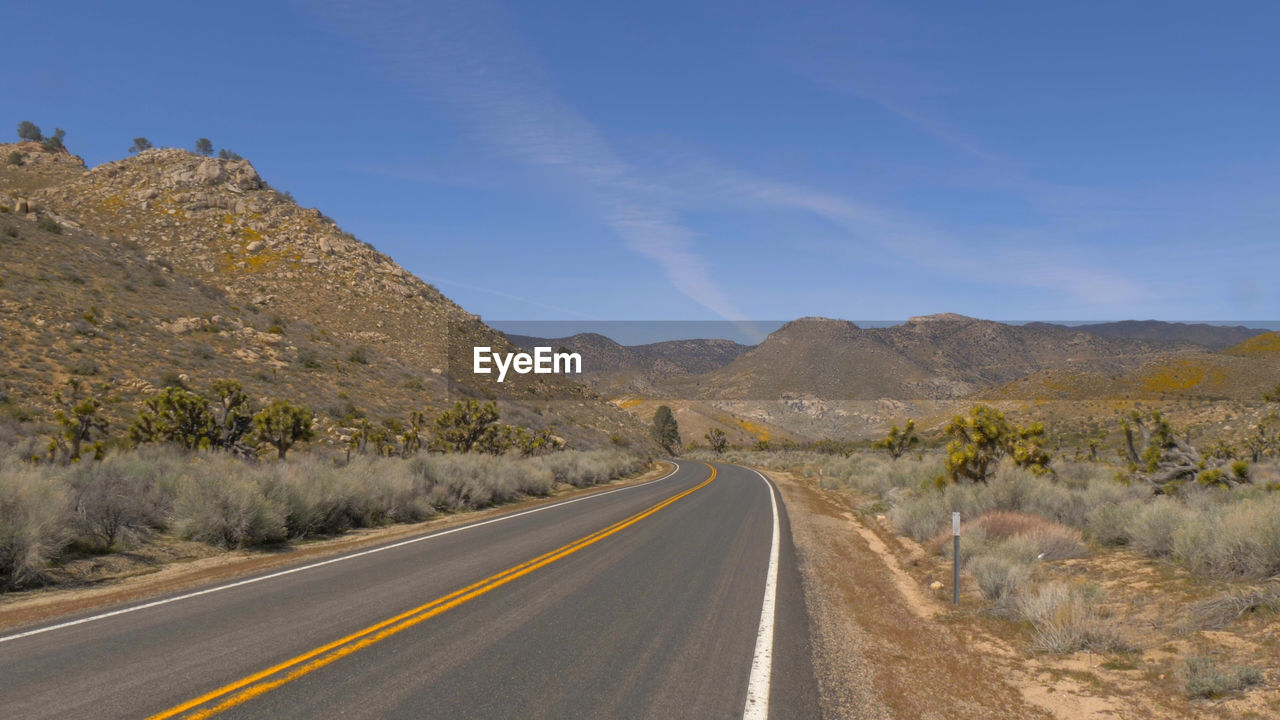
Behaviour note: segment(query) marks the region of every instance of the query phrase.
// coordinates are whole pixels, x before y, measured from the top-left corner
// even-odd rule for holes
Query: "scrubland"
[[[281,461],[265,462],[218,452],[185,452],[166,446],[145,446],[107,455],[104,459],[67,465],[22,463],[17,453],[0,457],[0,590],[37,586],[52,581],[51,571],[68,560],[88,555],[131,551],[168,537],[228,548],[275,544],[297,539],[338,534],[351,529],[425,520],[437,514],[489,507],[521,498],[548,496],[561,487],[588,487],[639,472],[649,464],[646,459],[616,450],[562,451],[536,457],[478,454],[424,455],[408,458],[355,455],[348,462],[321,454],[296,453]]]
[[[1006,460],[985,482],[940,482],[946,457],[938,450],[912,452],[895,461],[882,453],[854,452],[846,455],[797,450],[764,452],[738,450],[715,456],[724,461],[788,472],[847,499],[861,523],[891,537],[920,582],[944,581],[933,593],[939,602],[950,602],[951,512],[961,512],[961,563],[964,612],[978,611],[982,625],[1013,643],[1025,657],[1069,657],[1080,652],[1097,656],[1102,664],[1090,671],[1089,686],[1104,694],[1108,674],[1150,680],[1149,687],[1175,688],[1187,703],[1206,698],[1246,703],[1242,692],[1274,683],[1280,670],[1280,498],[1280,463],[1265,461],[1250,466],[1251,482],[1229,485],[1188,483],[1173,492],[1157,494],[1151,485],[1130,479],[1123,467],[1105,462],[1054,462],[1051,473],[1033,473]],[[1267,691],[1250,705],[1228,706],[1227,714],[1280,711],[1280,700]]]

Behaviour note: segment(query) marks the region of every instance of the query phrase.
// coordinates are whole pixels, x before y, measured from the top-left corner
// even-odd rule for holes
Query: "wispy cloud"
[[[504,155],[567,177],[630,249],[656,262],[674,288],[711,312],[727,319],[742,319],[742,314],[717,284],[705,260],[697,252],[695,234],[681,223],[674,210],[647,196],[634,168],[618,155],[594,125],[560,98],[534,53],[525,48],[521,38],[496,7],[477,1],[424,4],[392,0],[385,2],[333,2],[321,5],[321,15],[337,29],[373,52],[397,80],[442,102],[469,128]]]
[[[1050,238],[1026,230],[1004,243],[994,238],[983,238],[980,250],[972,238],[959,237],[930,223],[852,198],[795,183],[781,182],[705,163],[698,163],[689,178],[689,185],[717,194],[721,201],[735,202],[745,208],[773,207],[805,212],[821,218],[846,231],[862,245],[894,254],[916,266],[961,279],[975,280],[995,286],[1032,288],[1057,292],[1084,306],[1099,308],[1138,302],[1153,297],[1151,289],[1129,278],[1079,262],[1068,247],[1057,251]]]

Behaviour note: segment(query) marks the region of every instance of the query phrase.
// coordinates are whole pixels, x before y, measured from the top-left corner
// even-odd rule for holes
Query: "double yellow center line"
[[[579,551],[648,517],[711,483],[717,475],[714,467],[707,465],[711,474],[704,482],[670,497],[636,514],[596,532],[511,568],[500,572],[427,603],[253,674],[151,716],[145,720],[166,720],[200,707],[185,716],[186,720],[198,720],[212,716],[253,699],[340,659],[465,603],[477,597]]]

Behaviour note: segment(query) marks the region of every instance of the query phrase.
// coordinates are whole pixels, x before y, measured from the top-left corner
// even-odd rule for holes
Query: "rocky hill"
[[[1259,335],[1266,334],[1266,330],[1246,327],[1241,325],[1227,326],[1198,323],[1180,323],[1151,320],[1084,324],[1070,328],[1106,337],[1123,338],[1158,342],[1195,344],[1211,350],[1221,350],[1229,348]],[[1067,326],[1053,325],[1061,328]]]
[[[335,428],[359,411],[376,420],[418,409],[439,410],[463,394],[500,399],[506,421],[537,427],[553,426],[578,445],[601,445],[613,434],[647,447],[645,431],[630,417],[580,383],[547,375],[510,378],[504,384],[477,379],[470,371],[470,349],[475,343],[514,350],[505,338],[365,242],[356,239],[317,210],[303,208],[268,185],[247,160],[209,158],[174,149],[150,150],[90,169],[69,153],[44,151],[38,143],[0,144],[0,158],[18,152],[22,163],[0,165],[0,206],[4,206],[5,284],[0,289],[0,329],[7,347],[5,403],[17,412],[38,414],[52,389],[74,373],[111,383],[122,403],[180,375],[197,388],[223,376],[240,380],[261,397],[286,395],[308,402]]]
[[[511,341],[523,348],[529,349],[539,346],[569,349],[582,355],[584,378],[598,390],[612,397],[630,393],[651,393],[667,386],[672,380],[709,372],[724,366],[748,350],[749,346],[722,339],[690,339],[626,346],[597,333],[582,333],[560,338],[542,338],[520,335],[508,335]]]
[[[938,400],[962,397],[1049,368],[1084,368],[1107,375],[1135,368],[1154,358],[1200,350],[1194,345],[1108,338],[1074,329],[1047,325],[1010,325],[949,314],[913,318],[901,325],[884,328],[861,328],[848,321],[806,317],[786,325],[721,369],[691,379],[681,388],[703,398],[742,399],[772,399],[788,394],[804,394],[831,400],[876,400],[881,398]]]

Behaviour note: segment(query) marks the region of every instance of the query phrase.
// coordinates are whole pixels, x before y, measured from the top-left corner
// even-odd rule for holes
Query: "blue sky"
[[[0,53],[9,81],[0,120],[64,127],[69,148],[93,165],[121,157],[136,134],[162,146],[189,146],[201,135],[248,157],[268,181],[321,211],[489,320],[648,320],[785,319],[807,315],[884,320],[948,311],[1002,320],[1275,320],[1279,316],[1280,206],[1280,5],[1273,3],[834,3],[467,2],[220,3],[215,12],[187,3],[63,3],[56,12],[31,2],[6,9],[7,36]]]

